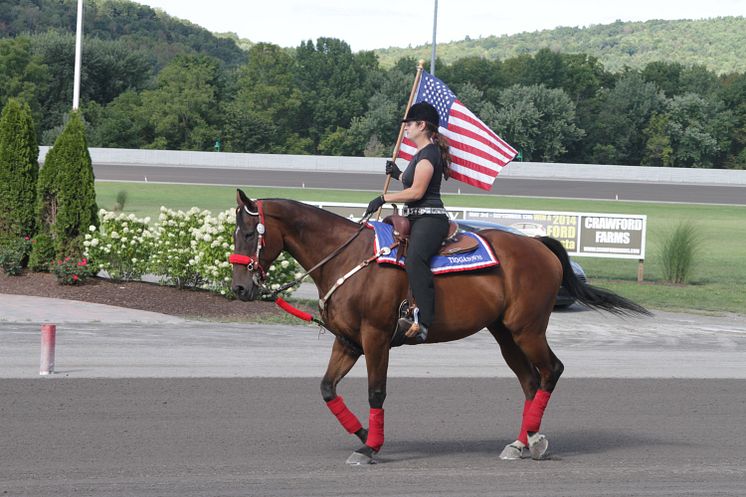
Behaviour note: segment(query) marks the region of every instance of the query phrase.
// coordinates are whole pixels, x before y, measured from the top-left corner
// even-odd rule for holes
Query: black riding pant
[[[406,259],[406,270],[414,298],[419,309],[419,322],[426,327],[431,326],[435,313],[435,295],[433,277],[430,267],[430,260],[438,251],[448,233],[448,218],[444,215],[409,216],[411,227]]]

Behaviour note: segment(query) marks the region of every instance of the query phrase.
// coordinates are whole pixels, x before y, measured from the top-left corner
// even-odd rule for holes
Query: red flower
[[[24,240],[28,241],[30,238],[29,236],[25,236],[24,239]]]
[[[82,265],[86,265],[88,261],[87,262],[87,258],[83,258],[81,262],[82,262]]]
[[[78,275],[74,274],[72,277],[73,281],[78,281],[79,277],[78,279]]]

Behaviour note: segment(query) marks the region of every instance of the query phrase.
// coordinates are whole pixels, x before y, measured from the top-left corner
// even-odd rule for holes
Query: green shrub
[[[53,241],[50,235],[43,233],[36,236],[32,239],[32,248],[29,259],[28,266],[29,269],[35,272],[49,272],[50,262],[55,259],[55,253]]]
[[[123,211],[127,201],[128,195],[127,191],[121,190],[116,194],[116,198],[115,203],[113,207],[113,211],[118,212]]]
[[[31,241],[29,237],[25,237],[4,241],[0,247],[0,266],[7,275],[20,275],[31,251]]]
[[[56,258],[60,259],[67,256],[78,258],[82,255],[84,237],[90,225],[98,225],[97,207],[95,199],[94,178],[90,156],[86,145],[83,122],[80,114],[74,111],[64,129],[47,155],[44,166],[40,172],[37,190],[37,223],[42,231],[50,233],[54,243]]]
[[[38,158],[39,151],[36,136],[36,132],[29,105],[10,98],[4,108],[0,120],[0,239],[10,239],[21,238],[35,233],[35,214],[34,210],[37,178],[39,173]]]
[[[690,222],[680,222],[673,230],[670,234],[663,239],[660,256],[663,270],[663,275],[665,280],[675,284],[685,284],[690,278],[696,256],[701,246],[702,240],[695,225]]]

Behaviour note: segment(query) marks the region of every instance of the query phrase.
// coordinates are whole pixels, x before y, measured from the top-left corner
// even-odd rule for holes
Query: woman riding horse
[[[437,110],[426,101],[411,105],[404,120],[406,136],[416,144],[417,150],[404,172],[400,171],[393,161],[387,161],[386,173],[401,181],[406,188],[400,192],[388,193],[377,197],[370,202],[366,215],[377,211],[386,202],[404,202],[406,206],[404,213],[410,221],[410,233],[405,264],[410,286],[419,312],[415,311],[416,322],[403,318],[398,321],[396,333],[416,338],[417,343],[424,343],[435,314],[435,294],[430,259],[437,253],[448,233],[449,225],[448,218],[440,195],[441,178],[449,178],[450,155],[447,139],[438,133],[440,119]]]
[[[358,464],[371,462],[384,443],[384,405],[391,340],[398,318],[398,306],[408,295],[407,275],[395,266],[371,263],[377,257],[373,230],[330,212],[295,201],[279,199],[251,200],[239,189],[234,242],[232,290],[242,300],[253,300],[260,296],[266,269],[284,249],[309,272],[319,290],[321,314],[325,327],[336,336],[327,370],[321,382],[321,393],[328,407],[345,429],[365,444],[351,455],[347,462]],[[436,278],[434,284],[435,299],[439,302],[429,327],[428,344],[461,339],[487,328],[499,344],[504,358],[518,378],[526,399],[518,439],[505,447],[500,458],[517,460],[529,452],[534,459],[546,458],[548,442],[539,432],[545,409],[564,367],[547,344],[545,332],[561,283],[579,302],[591,307],[617,313],[650,314],[644,308],[610,292],[587,285],[574,276],[567,253],[561,243],[549,237],[534,238],[492,229],[479,232],[489,243],[500,261],[499,265],[469,273],[455,273]],[[368,375],[369,422],[366,430],[337,393],[337,386],[361,355],[365,356]]]

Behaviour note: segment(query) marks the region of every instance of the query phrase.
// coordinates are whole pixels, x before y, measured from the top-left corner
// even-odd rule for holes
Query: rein
[[[262,200],[257,200],[257,212],[252,212],[244,205],[244,211],[250,215],[259,217],[259,222],[256,229],[259,236],[256,253],[253,257],[234,253],[229,256],[230,264],[246,265],[249,272],[253,273],[254,282],[259,288],[262,295],[268,295],[277,305],[290,314],[307,321],[313,321],[320,325],[325,327],[323,321],[294,307],[278,295],[284,291],[298,285],[315,270],[327,263],[353,242],[366,227],[366,223],[373,213],[363,217],[359,222],[360,226],[352,236],[314,266],[306,271],[299,277],[285,284],[273,291],[269,290],[264,284],[266,277],[266,272],[260,262],[259,258],[261,250],[264,245],[265,221]],[[324,312],[326,302],[334,291],[353,275],[381,256],[389,254],[399,243],[395,242],[391,247],[383,247],[373,256],[364,260],[345,275],[339,278],[323,298],[319,300],[319,306]]]
[[[272,299],[276,299],[278,294],[288,289],[298,285],[312,272],[328,262],[337,255],[358,237],[365,227],[365,223],[370,218],[370,214],[360,220],[360,226],[356,232],[346,241],[331,253],[311,268],[303,273],[301,276],[283,285],[275,291],[269,293]]]

